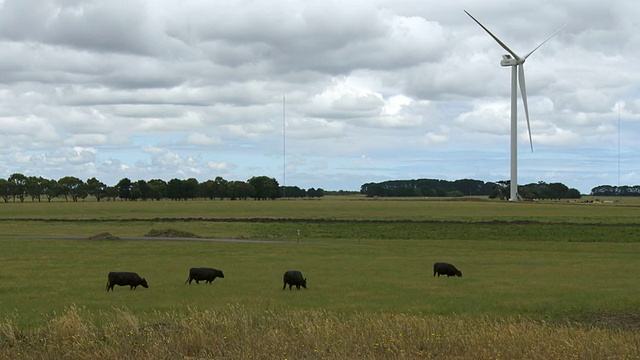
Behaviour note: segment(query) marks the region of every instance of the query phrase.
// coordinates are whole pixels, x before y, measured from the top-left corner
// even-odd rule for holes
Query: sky
[[[330,190],[359,190],[364,183],[424,178],[451,180],[474,179],[493,182],[510,179],[510,68],[499,66],[504,50],[463,11],[471,13],[515,52],[523,57],[565,24],[569,24],[527,59],[525,69],[533,152],[530,147],[522,101],[518,98],[518,184],[560,182],[587,194],[598,185],[636,185],[640,183],[640,3],[635,0],[608,2],[592,0],[489,1],[375,0],[272,0],[256,1],[234,0],[0,0],[0,178],[16,173],[50,179],[72,176],[85,180],[94,177],[110,186],[125,178],[136,180],[196,178],[200,182],[217,177],[244,181],[254,176],[274,177],[281,185]]]

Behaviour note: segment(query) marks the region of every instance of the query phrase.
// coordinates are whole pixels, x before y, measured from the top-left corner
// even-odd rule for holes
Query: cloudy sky
[[[280,184],[330,190],[358,190],[363,183],[412,178],[503,180],[509,179],[510,69],[499,65],[504,50],[464,13],[466,9],[519,54],[523,56],[563,25],[569,25],[529,57],[525,67],[534,152],[530,150],[522,105],[519,99],[519,183],[562,182],[587,194],[595,185],[636,185],[640,183],[640,2],[633,0],[610,2],[590,0],[517,1],[348,0],[215,1],[203,0],[0,0],[0,178],[16,173],[55,179],[70,175],[84,179],[95,177],[111,186],[121,179],[209,179],[246,180],[258,174],[276,178]]]

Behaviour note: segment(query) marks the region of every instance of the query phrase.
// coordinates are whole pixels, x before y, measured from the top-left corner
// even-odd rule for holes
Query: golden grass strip
[[[347,314],[317,310],[249,310],[237,305],[231,305],[219,310],[198,310],[193,308],[149,315],[156,320],[148,323],[125,310],[115,310],[107,314],[95,314],[76,306],[69,307],[61,314],[52,316],[45,325],[36,329],[22,330],[14,325],[13,319],[9,318],[0,323],[0,358],[46,359],[57,358],[127,359],[311,359],[546,359],[636,359],[640,354],[640,335],[637,331],[537,322],[526,319],[452,316],[420,316],[409,314],[366,314],[354,313]]]

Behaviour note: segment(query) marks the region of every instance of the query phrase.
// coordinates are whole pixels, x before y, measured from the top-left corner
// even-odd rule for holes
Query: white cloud
[[[206,165],[209,169],[217,171],[226,171],[232,168],[232,166],[226,162],[220,162],[208,161]]]
[[[445,143],[449,140],[449,136],[445,134],[438,134],[431,132],[427,132],[429,133],[425,134],[423,140],[426,145],[442,144]]]
[[[201,146],[205,147],[218,146],[222,144],[222,142],[219,138],[207,136],[207,135],[199,133],[194,133],[187,136],[186,143],[190,145]]]

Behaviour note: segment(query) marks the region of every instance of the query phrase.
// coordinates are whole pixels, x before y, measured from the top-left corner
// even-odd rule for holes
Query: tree
[[[118,192],[118,196],[122,199],[129,200],[131,199],[131,190],[132,184],[131,180],[127,178],[123,178],[115,186]]]
[[[52,199],[57,197],[61,195],[62,191],[60,186],[56,180],[52,179],[44,179],[43,184],[43,193],[47,199],[48,202],[51,202]]]
[[[566,195],[566,198],[574,199],[578,199],[581,198],[581,194],[580,191],[574,188],[570,188],[572,189],[569,189]]]
[[[107,186],[105,194],[105,199],[115,201],[119,196],[118,188],[115,186]]]
[[[137,200],[142,198],[142,192],[139,186],[139,184],[137,180],[136,182],[132,182],[131,186],[130,199],[132,201],[137,201]]]
[[[379,197],[386,196],[386,194],[384,186],[380,184],[376,183],[368,183],[361,186],[361,193],[366,195],[368,197]]]
[[[182,180],[174,178],[169,181],[167,185],[167,197],[173,200],[184,200],[197,198],[199,194],[200,187],[198,182],[195,178],[191,178],[186,180]]]
[[[139,180],[132,184],[132,199],[136,200],[137,199],[141,199],[145,201],[150,198],[153,198],[153,192],[151,187],[147,181],[143,180]]]
[[[640,185],[630,186],[617,186],[605,185],[601,185],[591,189],[591,195],[596,196],[640,196]]]
[[[63,194],[68,201],[67,197],[70,196],[73,202],[77,202],[79,198],[86,198],[87,194],[85,183],[81,179],[71,176],[67,176],[58,180],[58,184],[60,185],[63,190]]]
[[[172,200],[177,200],[183,198],[182,184],[182,180],[175,178],[172,179],[167,182],[167,198],[171,199]]]
[[[489,193],[489,198],[493,199],[498,198],[502,200],[508,199],[510,195],[509,192],[510,181],[498,181],[490,194]]]
[[[107,185],[98,180],[94,177],[87,180],[86,183],[86,189],[88,194],[94,196],[99,203],[107,194]]]
[[[245,200],[249,197],[254,197],[255,191],[254,187],[250,184],[246,182],[240,181],[231,181],[229,184],[229,195],[232,200],[241,199]]]
[[[229,181],[226,180],[219,176],[217,176],[214,180],[214,192],[215,196],[222,200],[226,197],[229,197]]]
[[[11,188],[9,181],[6,179],[0,179],[0,197],[6,202],[4,203],[8,202],[12,195]]]
[[[200,196],[204,198],[208,198],[213,201],[216,198],[220,198],[221,201],[227,196],[228,188],[228,182],[219,176],[212,180],[208,180],[200,184]]]
[[[280,190],[278,191],[282,193],[288,198],[303,198],[307,196],[307,191],[298,187],[299,186],[286,186],[280,188],[284,190]]]
[[[265,176],[258,176],[250,178],[247,182],[254,188],[254,192],[253,197],[260,200],[273,199],[280,197],[279,185],[276,179]]]
[[[322,188],[314,189],[315,188],[311,188],[307,190],[307,196],[316,198],[315,197],[319,198],[324,196],[324,191]]]
[[[161,199],[167,197],[167,191],[168,185],[164,180],[158,179],[152,179],[147,183],[150,189],[149,192],[149,198],[155,199],[159,201]]]
[[[578,190],[574,189],[570,189],[565,185],[561,183],[554,183],[548,184],[540,180],[538,183],[533,183],[521,186],[519,189],[519,193],[525,198],[532,199],[557,199],[576,198],[580,198],[580,194]]]
[[[24,198],[26,194],[26,186],[27,178],[25,175],[18,173],[13,173],[8,179],[9,185],[11,190],[11,194],[13,197],[15,203],[17,197],[20,201],[20,202],[24,202]]]
[[[483,193],[484,189],[484,182],[479,180],[467,179],[463,179],[459,180],[455,180],[452,184],[456,190],[453,190],[459,192],[465,195],[484,195],[487,193]]]
[[[215,197],[213,191],[213,184],[214,184],[213,180],[208,180],[199,184],[199,193],[201,198],[213,200]]]
[[[193,199],[198,198],[199,194],[199,182],[194,178],[190,178],[186,180],[185,180],[183,184],[184,187],[185,199]]]
[[[36,198],[40,202],[41,200],[41,196],[44,192],[44,186],[45,178],[40,177],[31,176],[27,178],[26,185],[26,192],[31,198],[34,202]]]

